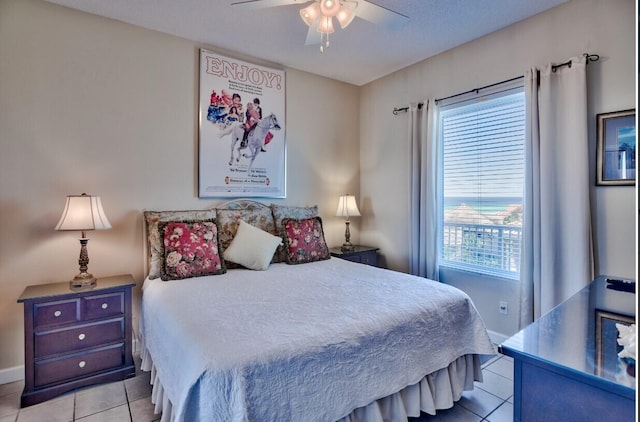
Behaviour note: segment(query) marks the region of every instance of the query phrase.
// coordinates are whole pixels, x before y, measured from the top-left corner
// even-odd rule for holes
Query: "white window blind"
[[[522,87],[444,107],[440,111],[439,128],[442,156],[442,197],[440,214],[440,265],[500,277],[519,279],[519,274],[523,205],[525,110],[524,93]]]

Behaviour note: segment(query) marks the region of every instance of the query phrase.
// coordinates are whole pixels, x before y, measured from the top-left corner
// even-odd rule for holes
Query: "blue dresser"
[[[514,421],[618,421],[635,421],[635,367],[618,358],[617,331],[615,324],[620,323],[627,325],[635,321],[635,293],[611,289],[606,276],[601,276],[579,292],[503,343],[499,348],[502,353],[514,358]]]

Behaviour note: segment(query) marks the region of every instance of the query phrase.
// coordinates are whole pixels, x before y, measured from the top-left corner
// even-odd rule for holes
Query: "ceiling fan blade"
[[[406,16],[391,10],[363,0],[357,0],[357,6],[355,9],[355,13],[358,17],[373,23],[383,25],[390,28],[397,28],[405,24],[410,18]]]
[[[240,9],[248,10],[252,10],[272,7],[289,5],[294,4],[302,4],[307,2],[310,0],[244,0],[231,3],[231,6]]]
[[[316,20],[312,26],[310,26],[307,35],[305,43],[305,45],[313,45],[320,44],[321,42],[321,34],[317,30],[319,20]]]

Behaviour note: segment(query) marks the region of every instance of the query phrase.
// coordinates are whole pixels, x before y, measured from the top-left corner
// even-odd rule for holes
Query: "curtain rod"
[[[405,112],[409,110],[409,107],[407,106],[399,108],[395,107],[394,108],[392,112],[395,115],[399,114],[401,112]],[[418,109],[422,108],[423,104],[424,103],[420,102],[417,105]]]
[[[525,76],[520,76],[512,78],[506,80],[488,85],[463,92],[446,97],[437,99],[434,100],[436,104],[440,101],[464,95],[471,93],[479,93],[479,91],[485,89],[503,84],[517,80],[522,78]],[[408,111],[409,107],[405,107],[397,108],[397,107],[393,109],[393,114],[396,115],[400,112],[404,112]],[[418,103],[419,109],[424,103]]]
[[[595,62],[599,60],[600,56],[596,54],[594,54],[584,53],[583,55],[586,59],[587,66],[589,62]],[[572,64],[571,60],[567,61],[567,62],[552,66],[552,72],[556,72],[558,68],[565,67],[563,66],[567,66],[570,68]]]
[[[446,97],[437,99],[434,100],[436,104],[441,101],[472,93],[478,94],[482,90],[515,81],[520,79],[525,76],[518,76],[503,81],[487,85],[482,87],[476,88],[463,92]],[[599,55],[595,54],[584,53],[583,55],[586,59],[586,63],[598,61],[600,59]],[[567,66],[571,67],[572,61],[570,60],[567,62],[552,66],[552,71],[556,72],[557,69],[562,67]],[[410,108],[408,107],[394,108],[393,110],[393,114],[396,115],[401,112],[406,112]],[[418,103],[419,109],[424,103]]]
[[[514,77],[503,81],[491,84],[476,88],[463,92],[449,96],[443,98],[435,99],[436,104],[441,101],[461,96],[472,93],[478,94],[482,90],[515,81],[525,77],[522,75],[520,76]]]

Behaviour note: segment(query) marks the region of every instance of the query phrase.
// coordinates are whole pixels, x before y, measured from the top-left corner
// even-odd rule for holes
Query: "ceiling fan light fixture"
[[[339,11],[336,16],[341,28],[344,29],[352,22],[355,16],[355,15],[352,10],[351,10],[345,6],[341,6],[340,10]]]
[[[322,15],[332,17],[338,14],[339,10],[341,9],[341,5],[339,0],[320,0],[320,11]]]
[[[240,8],[251,9],[297,4],[302,6],[299,12],[301,18],[308,28],[305,45],[317,44],[319,37],[321,53],[329,46],[329,34],[334,33],[333,18],[337,19],[341,28],[345,29],[352,22],[356,15],[361,18],[375,24],[380,24],[390,27],[397,27],[407,22],[409,17],[366,0],[232,0],[231,6],[236,6]],[[307,4],[306,8],[301,4]]]
[[[333,21],[332,17],[328,16],[321,16],[320,19],[317,29],[317,31],[321,33],[322,34],[329,34],[334,32]]]
[[[313,3],[306,7],[300,10],[300,16],[307,26],[311,27],[316,19],[320,16],[320,8],[317,2],[314,1]]]

